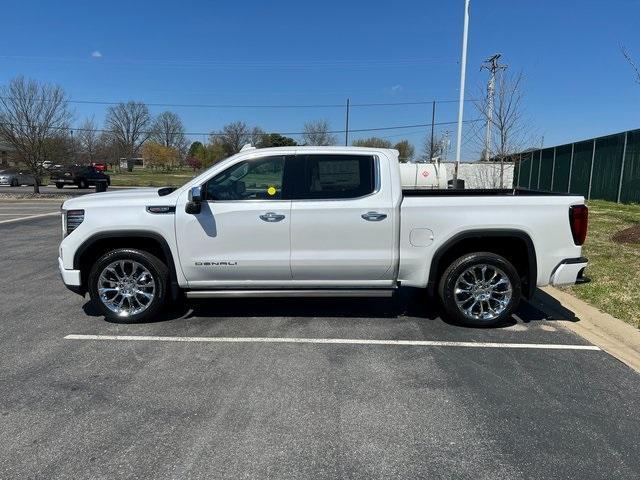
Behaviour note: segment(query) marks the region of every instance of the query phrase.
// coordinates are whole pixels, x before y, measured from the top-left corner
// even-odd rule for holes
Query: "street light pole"
[[[465,0],[464,22],[462,50],[460,83],[459,96],[458,121],[457,127],[456,150],[456,159],[453,177],[454,182],[454,187],[457,187],[458,172],[461,156],[462,130],[462,126],[464,110],[465,87],[466,73],[466,64],[468,35],[469,13],[470,0]]]

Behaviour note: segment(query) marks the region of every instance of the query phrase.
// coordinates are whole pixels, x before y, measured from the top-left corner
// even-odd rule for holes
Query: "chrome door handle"
[[[381,221],[388,217],[386,216],[388,215],[380,213],[371,211],[366,213],[361,215],[361,216],[364,220],[371,221]]]
[[[273,212],[269,212],[267,213],[259,216],[260,219],[264,221],[272,223],[282,221],[285,217],[285,215],[279,214],[277,214]]]

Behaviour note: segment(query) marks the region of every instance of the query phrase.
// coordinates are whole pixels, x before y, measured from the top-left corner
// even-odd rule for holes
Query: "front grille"
[[[84,210],[68,210],[66,213],[66,233],[67,235],[74,231],[84,220]]]

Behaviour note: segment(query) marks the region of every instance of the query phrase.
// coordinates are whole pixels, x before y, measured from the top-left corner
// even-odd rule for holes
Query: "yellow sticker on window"
[[[276,194],[277,193],[277,189],[273,186],[269,186],[267,190],[268,195],[272,196]]]

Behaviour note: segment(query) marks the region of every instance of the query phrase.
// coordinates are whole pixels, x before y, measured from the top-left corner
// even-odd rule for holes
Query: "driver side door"
[[[204,197],[200,214],[188,214],[181,210],[176,217],[176,230],[181,265],[191,288],[244,287],[268,286],[270,282],[291,280],[290,255],[290,222],[291,200],[283,200],[283,187],[286,158],[283,154],[250,160],[244,160],[230,166],[207,181],[203,187]]]

